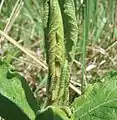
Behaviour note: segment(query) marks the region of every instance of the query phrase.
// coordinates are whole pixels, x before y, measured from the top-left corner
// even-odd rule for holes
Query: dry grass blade
[[[45,68],[47,71],[48,68],[45,63],[44,63],[39,60],[34,56],[25,48],[23,47],[19,44],[12,38],[2,31],[0,29],[0,32],[1,36],[5,37],[8,41],[14,45],[27,55],[37,62],[39,64]]]
[[[70,88],[80,95],[81,95],[81,91],[72,84],[70,82],[69,86]]]
[[[1,10],[5,0],[2,0],[0,4],[0,12],[1,14]]]
[[[12,26],[20,12],[21,9],[23,5],[23,1],[19,0],[18,0],[15,5],[10,16],[6,25],[4,29],[4,31],[7,35],[8,33],[11,29]],[[2,35],[0,42],[4,41],[4,37]]]

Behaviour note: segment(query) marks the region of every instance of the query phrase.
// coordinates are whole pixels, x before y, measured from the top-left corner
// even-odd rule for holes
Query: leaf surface
[[[65,40],[66,44],[66,50],[68,58],[68,60],[73,62],[75,55],[76,48],[78,37],[78,28],[76,14],[76,9],[75,5],[74,0],[66,0],[62,1],[64,0],[59,0],[59,1],[61,8],[62,15],[63,19],[64,27]]]
[[[70,120],[69,116],[68,115],[66,109],[65,111],[62,109],[56,106],[48,106],[48,107],[41,111],[38,111],[38,113],[35,120]]]
[[[6,120],[30,120],[28,116],[14,103],[7,98],[1,94],[0,95],[0,116]]]
[[[6,114],[8,113],[12,113],[11,115],[16,116],[17,116],[18,113],[17,113],[9,107],[9,106],[13,107],[12,106],[14,104],[16,104],[17,107],[20,107],[16,109],[20,109],[32,119],[34,119],[36,111],[38,110],[37,104],[35,99],[27,83],[26,82],[26,81],[23,76],[22,77],[19,73],[11,71],[8,66],[4,63],[0,61],[0,93],[2,97],[0,97],[7,100],[2,103],[1,102],[0,109],[0,113],[1,115],[2,108],[2,104],[6,104],[6,107],[5,107],[3,112],[5,112],[4,114],[8,115]],[[11,106],[11,103],[11,102],[13,103]],[[8,103],[9,101],[9,105]],[[15,112],[15,115],[14,113]]]
[[[74,114],[72,116],[73,119],[76,120],[116,120],[117,118],[117,72],[115,71],[110,73],[101,79],[100,82],[95,83],[94,85],[90,85],[86,90],[85,93],[75,100],[73,103]]]

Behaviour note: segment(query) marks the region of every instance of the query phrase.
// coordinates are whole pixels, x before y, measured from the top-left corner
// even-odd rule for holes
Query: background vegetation
[[[76,36],[74,36],[74,40],[70,40],[66,45],[68,53],[72,48],[69,59],[70,77],[70,96],[71,103],[75,97],[80,95],[82,90],[81,87],[82,84],[86,86],[90,83],[95,82],[96,78],[102,77],[106,72],[113,71],[117,69],[117,0],[74,0],[74,6],[75,14],[71,15],[76,18],[74,31],[76,32]],[[1,0],[0,7],[0,58],[8,63],[22,74],[23,74],[30,86],[35,95],[42,107],[45,99],[45,92],[48,73],[48,67],[46,63],[45,35],[44,32],[45,22],[47,19],[44,12],[46,8],[44,6],[46,0]],[[71,26],[65,26],[67,29],[71,29]],[[70,34],[66,32],[66,40],[69,35]],[[66,20],[68,16],[67,15],[64,21],[64,26],[65,24]],[[84,2],[86,6],[84,10],[84,8]],[[62,2],[60,1],[62,8]]]

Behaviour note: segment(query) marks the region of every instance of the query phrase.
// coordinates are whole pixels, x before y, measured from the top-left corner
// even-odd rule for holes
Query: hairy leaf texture
[[[66,50],[69,60],[69,61],[73,61],[75,52],[76,50],[76,46],[78,38],[78,28],[77,21],[76,12],[76,8],[74,0],[63,0],[65,1],[59,0],[61,6],[62,12],[63,15],[62,15],[64,23],[64,30],[65,36]]]
[[[112,72],[108,73],[105,77],[101,78],[100,82],[95,83],[94,85],[91,85],[86,89],[85,93],[78,98],[73,102],[73,107],[74,111],[73,116],[72,116],[74,120],[116,120],[117,118],[117,71]]]
[[[49,11],[48,28],[48,32],[46,41],[48,49],[48,59],[49,73],[49,77],[48,90],[51,95],[50,95],[53,103],[57,103],[54,101],[57,101],[58,97],[58,93],[60,88],[59,85],[61,81],[60,82],[62,67],[63,66],[65,59],[65,53],[64,40],[63,23],[61,13],[60,7],[58,1],[59,0],[50,0],[49,3]]]

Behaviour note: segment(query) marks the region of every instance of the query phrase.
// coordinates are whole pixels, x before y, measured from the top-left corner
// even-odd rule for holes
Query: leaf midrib
[[[92,109],[87,112],[86,112],[79,117],[78,119],[80,119],[93,111],[104,105],[108,104],[112,102],[116,102],[117,100],[117,99],[112,99],[114,100],[110,100],[106,102],[103,102],[103,103],[96,106]]]

